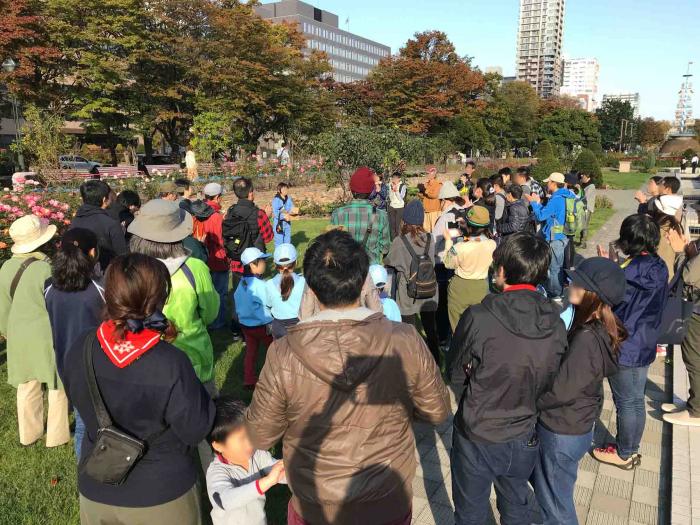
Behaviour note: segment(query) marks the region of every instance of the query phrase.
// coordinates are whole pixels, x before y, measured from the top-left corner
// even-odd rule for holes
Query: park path
[[[575,498],[580,525],[665,525],[669,523],[670,501],[671,429],[661,421],[660,404],[671,400],[672,392],[671,368],[664,358],[658,358],[650,369],[646,390],[647,421],[640,448],[642,465],[634,471],[623,471],[615,467],[599,464],[588,455],[580,462]],[[415,431],[419,464],[414,481],[413,523],[423,525],[450,525],[454,524],[449,460],[452,438],[452,417],[437,429],[421,423],[415,425]],[[595,255],[595,245],[599,243],[605,246],[616,239],[621,222],[628,215],[636,211],[637,205],[633,198],[634,190],[606,190],[598,193],[607,196],[614,202],[616,213],[589,241],[589,246],[584,255]],[[604,384],[605,399],[594,437],[595,447],[614,441],[616,430],[616,414],[607,380]],[[491,502],[493,517],[489,523],[497,523],[498,514],[495,503],[495,495],[492,491]],[[458,398],[452,393],[452,410],[456,412]]]

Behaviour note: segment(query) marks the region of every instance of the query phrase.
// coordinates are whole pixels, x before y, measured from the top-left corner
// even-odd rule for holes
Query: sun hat
[[[127,231],[132,234],[151,241],[165,243],[180,242],[192,233],[193,225],[192,216],[175,202],[161,199],[153,199],[142,206],[139,213],[128,227]]]
[[[674,194],[672,195],[664,195],[660,196],[655,200],[655,204],[658,209],[663,213],[670,216],[675,216],[678,211],[682,208],[683,204],[683,196]]]
[[[297,261],[297,252],[295,248],[292,244],[288,243],[283,243],[276,247],[274,251],[274,260],[275,264],[280,265],[287,265]]]
[[[159,193],[164,194],[173,193],[177,193],[178,189],[177,185],[174,182],[170,181],[164,181],[166,182],[162,182],[159,186]]]
[[[447,199],[456,198],[461,196],[459,192],[453,182],[449,181],[445,181],[442,185],[439,194],[438,199]]]
[[[272,255],[264,253],[255,247],[249,247],[244,250],[241,255],[241,263],[245,266],[259,259],[267,259]]]
[[[490,215],[488,209],[482,206],[476,205],[470,208],[467,212],[467,222],[473,226],[478,227],[485,227],[490,225]]]
[[[414,225],[418,225],[422,226],[424,222],[425,213],[424,208],[420,200],[413,200],[407,204],[404,208],[402,216],[403,222],[407,224]]]
[[[372,264],[369,268],[369,274],[373,282],[376,287],[380,288],[385,286],[388,280],[388,275],[387,271],[383,265],[377,264]]]
[[[375,172],[368,167],[360,167],[352,174],[349,185],[352,193],[367,194],[371,193],[375,186],[374,176]]]
[[[574,270],[565,270],[568,276],[573,284],[597,294],[603,302],[613,307],[619,304],[624,300],[626,288],[626,281],[624,272],[620,266],[616,263],[607,258],[601,257],[593,257],[583,260]]]
[[[555,172],[551,174],[549,174],[551,175],[542,182],[553,182],[559,184],[564,184],[565,182],[565,176],[561,173]]]
[[[205,185],[203,189],[204,196],[214,197],[219,195],[223,193],[223,188],[221,184],[214,182],[212,182]]]
[[[17,254],[24,254],[32,252],[52,239],[56,233],[57,227],[46,222],[34,215],[25,215],[12,223],[9,229],[9,234],[13,242],[11,252]]]

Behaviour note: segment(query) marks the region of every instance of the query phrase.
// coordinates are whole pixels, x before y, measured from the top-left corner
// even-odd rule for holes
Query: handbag
[[[693,302],[686,300],[683,293],[684,286],[683,273],[688,261],[677,270],[677,271],[670,285],[669,295],[666,306],[663,312],[659,335],[657,343],[662,344],[674,345],[681,344],[688,330],[688,324],[693,312],[694,306]]]
[[[83,455],[79,468],[82,473],[101,483],[112,485],[119,485],[125,482],[129,474],[145,453],[148,447],[148,441],[152,442],[164,433],[169,427],[169,425],[142,441],[115,426],[105,405],[97,384],[94,368],[93,355],[93,346],[97,336],[92,332],[85,340],[83,350],[83,361],[90,397],[98,423],[97,435],[93,449],[88,455]]]

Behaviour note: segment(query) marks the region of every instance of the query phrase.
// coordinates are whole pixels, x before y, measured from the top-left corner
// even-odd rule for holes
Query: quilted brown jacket
[[[288,336],[274,342],[270,348],[247,415],[248,428],[256,449],[268,449],[283,438],[283,454],[288,482],[293,494],[292,504],[299,515],[311,524],[386,524],[405,518],[411,510],[413,478],[416,466],[415,445],[411,422],[416,417],[437,425],[447,418],[450,406],[448,392],[435,362],[422,339],[412,326],[389,321],[381,314],[374,313],[363,320],[311,321],[289,329]]]

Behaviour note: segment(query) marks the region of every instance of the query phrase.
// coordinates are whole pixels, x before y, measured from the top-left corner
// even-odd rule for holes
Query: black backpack
[[[229,211],[222,225],[222,234],[226,251],[229,258],[235,261],[240,261],[242,252],[247,248],[254,246],[257,234],[250,226],[250,219],[252,215],[257,214],[257,209],[253,208],[246,216],[241,216],[236,213],[236,207],[232,207]]]
[[[407,277],[407,295],[415,300],[420,299],[426,299],[434,297],[437,291],[437,283],[434,264],[429,255],[429,251],[431,242],[431,237],[428,233],[424,252],[420,256],[416,253],[406,236],[400,236],[411,257],[410,273]]]

